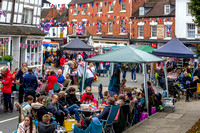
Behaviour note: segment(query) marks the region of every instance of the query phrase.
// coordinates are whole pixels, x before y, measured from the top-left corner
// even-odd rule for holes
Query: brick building
[[[125,0],[116,1],[112,0],[73,0],[70,4],[68,20],[70,24],[70,28],[69,26],[68,31],[69,36],[73,36],[78,34],[76,34],[76,29],[77,25],[83,25],[85,30],[84,31],[83,35],[77,35],[80,37],[88,37],[88,35],[94,36],[93,37],[94,44],[95,43],[102,43],[119,44],[123,44],[127,45],[129,44],[130,32],[130,26],[129,22],[131,14],[131,2],[133,1]]]
[[[76,36],[77,26],[83,25],[84,32],[82,35],[78,35],[80,37],[88,37],[89,35],[93,36],[94,44],[99,43],[99,45],[104,43],[115,44],[123,44],[127,45],[131,44],[142,45],[146,44],[149,45],[162,45],[174,38],[175,28],[175,4],[174,0],[161,0],[163,1],[155,0],[142,0],[138,1],[130,0],[74,0],[70,3],[68,20],[69,24],[68,33],[69,36]]]
[[[148,45],[152,46],[156,48],[161,46],[167,43],[167,42],[175,37],[175,1],[173,0],[164,0],[160,1],[156,0],[149,0],[148,2],[142,1],[138,5],[134,5],[136,6],[135,8],[133,4],[133,9],[138,9],[133,11],[132,20],[132,29],[133,33],[132,36],[131,43],[136,45],[139,46],[144,45]]]

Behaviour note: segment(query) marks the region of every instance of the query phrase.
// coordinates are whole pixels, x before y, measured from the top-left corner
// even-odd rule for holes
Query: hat
[[[64,92],[66,91],[61,91],[57,94],[60,95],[66,95],[68,94]]]

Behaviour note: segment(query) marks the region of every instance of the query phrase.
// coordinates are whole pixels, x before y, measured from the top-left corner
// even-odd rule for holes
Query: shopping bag
[[[65,132],[69,132],[73,131],[72,125],[75,123],[76,123],[78,122],[74,119],[68,119],[64,120],[64,127],[66,128]]]

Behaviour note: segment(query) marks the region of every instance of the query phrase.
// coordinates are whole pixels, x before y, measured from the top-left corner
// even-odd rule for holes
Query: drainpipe
[[[130,20],[130,39],[131,41],[132,31],[132,27],[131,29],[132,25],[131,18]],[[132,0],[130,0],[130,18],[132,15]],[[129,43],[130,45],[130,42]]]
[[[14,18],[14,14],[15,10],[14,12],[15,8],[15,1],[17,0],[13,0],[12,10],[11,19],[10,25],[13,25]]]

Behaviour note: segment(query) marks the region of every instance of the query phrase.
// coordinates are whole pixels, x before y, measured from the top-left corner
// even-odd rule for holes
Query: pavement
[[[148,132],[147,133],[151,132],[152,133],[157,132],[161,133],[166,132],[170,130],[170,133],[171,133],[171,130],[178,133],[178,131],[182,131],[181,133],[185,132],[186,131],[193,126],[198,119],[200,119],[200,113],[198,114],[200,107],[198,106],[200,101],[192,101],[188,103],[187,103],[183,101],[179,101],[176,105],[176,111],[170,115],[170,113],[159,112],[135,126],[134,126],[127,130],[127,132],[133,133],[144,133]],[[5,113],[4,114],[2,105],[0,105],[0,133],[11,133],[17,129],[18,117],[18,113],[15,108],[13,113]],[[97,82],[93,82],[92,87],[92,92],[97,99],[98,97],[98,85],[101,84],[103,85],[103,92],[107,90],[108,90],[109,81],[109,77],[104,76],[106,77],[99,77],[99,79]],[[141,73],[137,73],[137,83],[131,82],[131,73],[127,71],[127,78],[126,76],[127,81],[126,86],[129,87],[137,87],[138,89],[142,88],[140,87],[143,82],[143,76]],[[154,86],[153,87],[156,92],[161,92],[161,89]],[[80,98],[80,94],[81,93],[77,92],[77,97]],[[178,119],[173,119],[179,117],[177,116],[181,117]],[[76,88],[78,86],[74,85],[75,89]],[[167,118],[165,117],[168,116]]]
[[[200,106],[200,100],[192,100],[189,102],[185,102],[183,99],[175,104],[175,112],[171,113],[163,112],[159,112],[153,115],[141,122],[128,129],[126,132],[129,133],[184,133],[188,131],[195,123],[197,121],[200,119],[200,112],[199,114]]]

